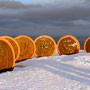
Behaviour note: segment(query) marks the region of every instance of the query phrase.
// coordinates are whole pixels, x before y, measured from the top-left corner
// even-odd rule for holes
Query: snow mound
[[[65,55],[59,56],[56,52],[56,55],[55,56],[47,57],[42,57],[38,58],[34,57],[33,59],[28,59],[28,60],[17,63],[16,62],[15,68],[13,72],[8,72],[0,74],[0,90],[90,90],[90,54],[89,54],[82,52],[81,53],[72,55]]]

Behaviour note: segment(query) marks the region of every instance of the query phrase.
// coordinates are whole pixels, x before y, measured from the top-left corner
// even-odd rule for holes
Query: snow
[[[42,57],[38,58],[34,57],[33,59],[30,59],[17,63],[16,64],[13,72],[9,72],[3,73],[0,74],[0,90],[90,90],[90,53],[84,53],[84,51],[82,51],[78,54],[70,55],[65,55],[59,56],[57,52],[54,56],[46,57]]]

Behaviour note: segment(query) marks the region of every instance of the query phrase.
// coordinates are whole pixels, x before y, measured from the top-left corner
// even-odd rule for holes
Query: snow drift
[[[85,53],[83,52],[78,53],[80,54],[68,55],[70,56],[65,55],[59,56],[56,52],[56,55],[54,56],[48,57],[44,57],[38,58],[34,57],[33,59],[28,59],[28,60],[17,63],[16,62],[15,68],[13,72],[8,72],[0,74],[0,90],[12,90],[12,89],[16,90],[20,89],[18,90],[89,90],[90,88],[90,54]]]

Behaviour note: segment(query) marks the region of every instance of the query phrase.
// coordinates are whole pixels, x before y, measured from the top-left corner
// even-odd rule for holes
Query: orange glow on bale
[[[34,42],[30,37],[23,35],[19,35],[21,36],[16,36],[18,37],[14,38],[17,42],[19,44],[20,50],[20,54],[16,61],[20,61],[25,59],[29,59],[33,57],[34,57],[35,51],[35,49],[36,51]]]
[[[84,45],[84,50],[86,53],[90,53],[90,37],[88,37],[85,42]]]
[[[0,73],[6,71],[10,70],[9,71],[13,70],[13,69],[15,65],[15,54],[12,46],[8,40],[0,38]]]
[[[54,39],[49,36],[45,35],[43,35],[38,37],[37,37],[34,42],[35,42],[36,48],[35,56],[37,57],[48,56],[53,56],[56,52],[56,44],[54,40]]]
[[[57,44],[57,50],[60,56],[61,55],[69,55],[79,53],[80,47],[79,41],[74,37],[70,35],[65,35],[67,36],[62,36],[64,37],[60,38]]]

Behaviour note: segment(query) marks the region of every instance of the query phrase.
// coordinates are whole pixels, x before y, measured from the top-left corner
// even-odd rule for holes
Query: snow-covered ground
[[[42,57],[38,58],[34,57],[33,59],[28,59],[28,60],[17,63],[16,63],[14,71],[12,72],[1,73],[0,76],[0,90],[90,90],[90,54],[88,53],[81,52],[78,54],[70,55],[66,56],[66,55],[59,56],[56,52],[55,56],[47,57]]]

